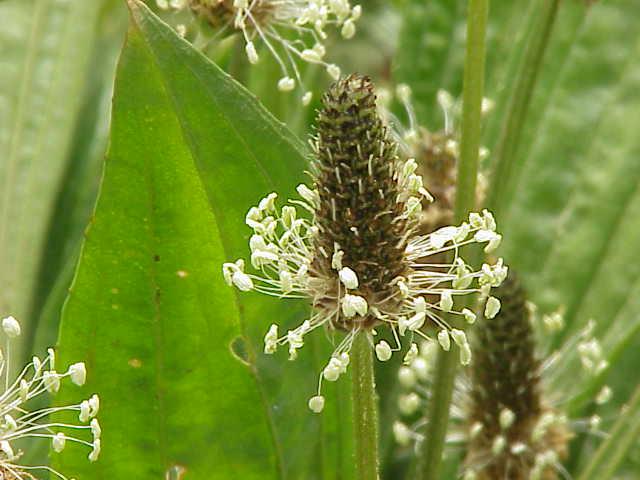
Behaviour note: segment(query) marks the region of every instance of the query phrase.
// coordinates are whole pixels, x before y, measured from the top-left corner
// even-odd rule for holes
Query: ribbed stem
[[[377,400],[375,389],[373,354],[367,332],[361,331],[355,338],[351,352],[352,390],[354,435],[356,470],[356,480],[378,480],[378,423]]]
[[[466,51],[464,73],[463,98],[462,132],[456,191],[455,218],[457,222],[463,222],[475,205],[476,189],[481,129],[481,112],[484,84],[486,48],[485,44],[486,28],[489,6],[489,0],[470,0],[468,10]],[[438,355],[432,402],[427,416],[429,420],[427,436],[424,447],[421,472],[423,480],[436,480],[440,479],[441,462],[449,420],[449,410],[452,397],[456,369],[459,357],[457,348],[453,347],[450,352],[440,351]]]
[[[522,131],[541,65],[557,15],[559,0],[543,0],[538,23],[534,28],[523,55],[522,63],[516,76],[514,89],[510,98],[496,145],[493,150],[494,165],[487,204],[495,215],[501,213],[509,188],[513,183],[513,172]]]

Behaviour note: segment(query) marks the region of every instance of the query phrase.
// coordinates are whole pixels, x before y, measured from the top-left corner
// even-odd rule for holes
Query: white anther
[[[494,455],[498,455],[503,452],[504,449],[507,443],[505,437],[501,435],[497,435],[493,440],[491,450]]]
[[[66,440],[66,439],[63,433],[56,433],[52,438],[52,449],[57,453],[58,453],[62,452],[65,446]]]
[[[402,446],[407,446],[411,441],[412,435],[410,430],[403,422],[396,421],[393,425],[393,431],[394,437],[397,443]]]
[[[77,385],[80,386],[84,385],[86,381],[86,368],[84,362],[80,362],[71,365],[68,370],[68,373],[72,382]]]
[[[406,366],[402,366],[398,372],[398,378],[399,382],[404,388],[409,389],[413,388],[416,383],[416,375],[413,369]]]
[[[312,205],[316,204],[318,199],[318,195],[316,191],[312,190],[304,184],[299,184],[296,188],[297,192],[301,197]]]
[[[343,285],[348,289],[357,289],[359,284],[357,275],[351,268],[347,267],[342,267],[339,272],[339,278]]]
[[[101,427],[98,420],[95,418],[93,419],[92,419],[90,423],[90,427],[94,440],[100,438],[102,432]]]
[[[403,360],[404,365],[408,365],[412,362],[418,357],[419,353],[417,345],[414,343],[412,343]]]
[[[449,332],[445,329],[441,329],[438,333],[437,335],[438,341],[443,350],[448,351],[450,350],[451,344]]]
[[[503,408],[500,412],[499,417],[499,422],[502,429],[506,430],[512,426],[516,418],[515,413],[511,410],[507,408]]]
[[[388,361],[392,356],[392,351],[390,345],[386,341],[382,340],[375,346],[375,352],[378,359],[383,362]]]
[[[21,328],[19,323],[12,315],[2,319],[2,328],[6,335],[10,338],[15,338],[21,335]]]
[[[245,51],[247,55],[248,59],[251,64],[257,64],[259,60],[259,57],[256,50],[255,46],[253,42],[250,41],[246,43],[245,47]]]
[[[420,405],[420,398],[414,391],[406,395],[400,395],[398,398],[398,408],[401,413],[406,416],[413,415],[418,409]]]
[[[96,438],[93,442],[93,448],[89,455],[88,454],[88,459],[92,462],[96,462],[98,458],[100,453],[101,447],[101,440]]]
[[[451,329],[450,334],[451,337],[454,341],[459,347],[462,347],[468,343],[466,335],[464,331],[457,329]]]
[[[440,299],[440,303],[439,304],[441,309],[445,312],[450,312],[453,307],[453,298],[451,292],[448,290],[446,290],[441,293]]]
[[[311,410],[315,413],[319,413],[323,411],[325,403],[325,398],[321,395],[318,395],[311,397],[308,402],[308,406],[310,410]]]
[[[474,324],[476,320],[476,314],[467,308],[464,308],[461,313],[462,313],[465,319],[468,324]]]
[[[605,385],[599,392],[597,395],[595,400],[597,405],[602,405],[606,403],[611,399],[613,394],[611,388]]]
[[[344,23],[341,30],[341,34],[343,38],[348,39],[352,39],[356,32],[356,27],[354,21],[350,19],[349,19],[344,22]]]
[[[340,68],[336,65],[335,64],[331,64],[326,67],[326,69],[327,73],[335,80],[337,81],[340,77],[341,72]]]
[[[500,301],[496,298],[491,296],[487,300],[486,302],[484,314],[487,319],[491,319],[495,317],[498,313],[500,309],[501,305]]]
[[[342,300],[342,311],[346,318],[351,318],[357,314],[364,317],[367,313],[368,309],[368,305],[366,301],[363,297],[355,295],[346,294]]]
[[[58,393],[60,386],[60,379],[58,374],[54,371],[44,371],[43,374],[43,383],[47,391],[51,393]]]
[[[277,86],[279,90],[283,92],[287,92],[293,90],[295,87],[295,81],[292,77],[285,76],[279,80]]]
[[[252,281],[250,277],[246,274],[239,270],[235,270],[237,271],[233,272],[232,279],[233,284],[241,291],[248,291],[252,290],[254,286]]]
[[[277,349],[278,331],[278,325],[272,324],[269,329],[264,338],[264,354],[271,354],[275,353]]]

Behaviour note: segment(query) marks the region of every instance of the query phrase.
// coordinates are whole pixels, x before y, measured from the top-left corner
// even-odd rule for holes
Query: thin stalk
[[[631,399],[626,407],[626,411],[620,415],[609,436],[600,446],[593,457],[591,461],[578,477],[578,480],[608,480],[615,474],[616,470],[620,463],[625,457],[630,447],[637,441],[638,435],[640,435],[640,386],[635,389]]]
[[[460,157],[458,168],[455,213],[456,222],[461,223],[475,206],[476,190],[481,130],[481,111],[484,86],[486,47],[485,43],[487,22],[489,7],[489,0],[470,0],[468,6],[467,36],[464,71],[462,126]],[[424,446],[421,470],[422,480],[438,480],[440,476],[442,455],[449,421],[449,414],[459,353],[455,346],[449,352],[439,351],[437,360],[432,402],[427,413],[429,430]]]
[[[540,69],[557,16],[558,7],[560,0],[543,0],[539,20],[534,28],[526,45],[521,64],[516,75],[513,91],[509,100],[496,145],[493,149],[494,164],[491,181],[491,188],[488,193],[487,206],[498,216],[504,204],[509,187],[513,182],[514,166],[520,143],[524,124],[528,113],[531,100],[537,81]]]
[[[353,415],[356,471],[356,480],[378,480],[379,461],[378,444],[378,423],[377,400],[375,389],[373,354],[367,332],[362,331],[355,336],[351,352],[352,386]]]

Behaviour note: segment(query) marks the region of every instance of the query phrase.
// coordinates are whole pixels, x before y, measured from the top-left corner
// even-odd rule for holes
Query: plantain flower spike
[[[96,417],[99,410],[99,397],[94,395],[78,404],[50,407],[32,407],[32,403],[39,402],[35,399],[47,394],[55,394],[62,388],[63,382],[68,381],[79,386],[84,385],[86,378],[86,368],[83,362],[70,365],[65,373],[56,371],[55,351],[49,348],[44,358],[35,357],[26,365],[15,379],[11,379],[11,342],[21,335],[20,323],[11,315],[2,320],[2,328],[5,339],[4,348],[0,349],[0,371],[3,377],[0,398],[0,479],[12,480],[37,480],[36,472],[41,472],[47,478],[63,480],[70,480],[67,476],[47,465],[29,465],[23,460],[29,457],[29,452],[19,449],[17,445],[25,445],[24,440],[48,440],[54,453],[61,453],[70,442],[89,448],[88,459],[92,462],[98,459],[101,446],[101,427]],[[50,415],[71,411],[79,420],[67,423],[49,420]]]
[[[598,340],[592,336],[593,323],[566,341],[559,350],[551,351],[551,335],[563,326],[561,312],[555,312],[538,319],[517,276],[511,273],[509,277],[494,293],[503,307],[493,319],[478,323],[473,340],[474,361],[457,379],[451,411],[453,420],[449,439],[452,447],[459,451],[461,438],[467,451],[462,478],[466,480],[555,480],[567,477],[562,462],[567,457],[570,439],[577,433],[588,433],[600,438],[606,435],[600,430],[601,420],[597,414],[585,419],[570,418],[563,408],[590,389],[592,380],[608,366]],[[432,386],[435,342],[423,342],[417,354],[398,371],[398,380],[404,391],[399,397],[398,406],[404,419],[396,422],[393,429],[399,448],[405,448],[413,443],[423,441],[428,428],[427,420],[416,416],[426,403],[426,394]],[[612,391],[604,385],[594,399],[595,406],[610,401]]]
[[[490,212],[470,213],[469,221],[456,226],[446,226],[428,234],[418,234],[418,226],[422,200],[431,197],[415,172],[417,165],[413,159],[404,161],[399,158],[396,144],[377,112],[374,88],[367,76],[351,75],[337,81],[322,98],[323,107],[317,115],[317,133],[313,141],[315,156],[311,166],[312,186],[300,185],[297,189],[301,199],[292,200],[280,209],[276,207],[277,194],[271,193],[248,211],[245,221],[254,232],[249,241],[252,271],[246,270],[244,260],[223,264],[223,273],[227,283],[243,291],[251,290],[281,298],[307,298],[313,308],[310,317],[285,333],[278,333],[278,325],[271,325],[265,337],[265,353],[272,354],[285,345],[292,361],[304,344],[305,336],[320,328],[343,334],[319,377],[318,391],[309,402],[310,409],[317,413],[325,406],[321,391],[323,381],[335,382],[348,368],[352,343],[359,331],[367,332],[378,361],[386,362],[402,348],[403,339],[410,348],[408,357],[417,353],[412,339],[437,337],[443,348],[448,349],[453,341],[461,347],[463,362],[469,363],[470,351],[464,332],[452,328],[447,318],[455,317],[468,322],[474,321],[460,297],[477,293],[492,306],[491,288],[500,285],[507,275],[507,268],[501,260],[476,271],[463,260],[459,252],[464,246],[475,243],[488,245],[497,227]],[[387,340],[373,341],[374,336],[388,330]]]

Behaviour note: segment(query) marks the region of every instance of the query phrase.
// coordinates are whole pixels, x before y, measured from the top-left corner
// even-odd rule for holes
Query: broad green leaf
[[[295,363],[262,355],[262,335],[273,321],[286,328],[302,321],[307,313],[302,305],[251,294],[237,295],[221,278],[221,263],[247,254],[250,230],[244,225],[245,211],[274,189],[287,199],[304,175],[306,149],[245,90],[173,32],[139,2],[129,2],[133,20],[119,66],[114,97],[111,144],[95,216],[88,231],[76,277],[63,314],[59,349],[65,362],[82,357],[88,361],[89,380],[86,392],[98,391],[102,395],[103,457],[96,465],[88,465],[80,452],[63,457],[60,464],[74,474],[100,478],[160,478],[176,465],[186,468],[185,477],[194,479],[237,478],[350,478],[350,447],[341,440],[350,420],[343,404],[328,405],[326,415],[314,416],[306,407],[307,398],[314,393],[321,364],[326,363],[328,343],[321,335],[305,349]],[[330,433],[326,444],[320,443],[320,430]],[[336,388],[327,388],[327,396],[337,396]]]
[[[33,327],[41,297],[52,285],[39,285],[39,272],[45,259],[49,225],[55,202],[68,161],[73,136],[78,120],[85,89],[85,83],[96,32],[96,22],[104,1],[62,0],[7,0],[0,3],[2,26],[0,30],[0,109],[3,113],[0,117],[0,256],[0,306],[3,314],[11,313],[21,319],[25,327],[25,349],[29,350],[35,331]]]

